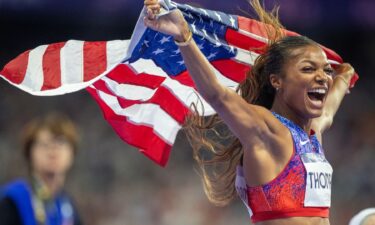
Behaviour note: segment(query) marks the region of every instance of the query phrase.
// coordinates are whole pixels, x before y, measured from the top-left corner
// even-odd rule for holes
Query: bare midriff
[[[330,225],[329,219],[328,218],[314,217],[290,217],[292,218],[287,218],[271,220],[254,223],[257,225]]]

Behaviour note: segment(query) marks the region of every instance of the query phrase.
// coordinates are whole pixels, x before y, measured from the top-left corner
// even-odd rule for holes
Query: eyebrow
[[[318,66],[316,65],[318,64],[313,61],[306,59],[304,60],[303,60],[299,63],[306,63],[306,62],[311,64],[315,66]],[[327,63],[323,65],[325,66],[324,67],[329,65],[331,64]]]

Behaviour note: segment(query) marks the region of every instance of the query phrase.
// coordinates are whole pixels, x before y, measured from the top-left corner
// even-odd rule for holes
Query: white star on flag
[[[172,36],[164,36],[159,42],[162,44],[166,43],[164,42],[169,42],[171,37]]]
[[[216,57],[217,53],[210,53],[210,55],[206,58],[210,60],[211,59],[215,57]]]
[[[157,55],[164,52],[164,49],[162,49],[158,48],[157,50],[153,51],[153,54]]]
[[[220,23],[221,21],[222,23],[222,19],[220,15],[220,13],[219,15],[216,11],[215,14],[217,17]]]
[[[235,25],[235,20],[231,15],[230,17],[230,21],[232,26],[234,27]]]

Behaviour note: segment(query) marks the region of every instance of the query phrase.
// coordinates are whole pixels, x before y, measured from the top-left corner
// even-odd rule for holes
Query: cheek
[[[41,150],[37,148],[32,148],[31,151],[30,157],[31,163],[32,168],[39,168],[42,164],[46,162],[47,160],[46,154]]]
[[[305,85],[303,83],[299,83],[295,82],[294,83],[290,82],[283,92],[282,94],[283,96],[283,100],[288,107],[296,111],[303,111],[306,104],[306,94],[305,96],[306,89]]]
[[[301,99],[305,97],[306,91],[308,87],[311,82],[311,77],[305,76],[303,74],[299,74],[296,72],[295,71],[294,76],[290,77],[284,81],[285,83],[285,89],[288,94],[289,97],[296,99]]]
[[[290,82],[286,88],[285,87],[284,94],[286,98],[285,100],[289,101],[297,101],[304,98],[304,94],[306,89],[304,83]]]
[[[61,149],[59,157],[61,165],[62,166],[68,168],[72,165],[74,155],[73,150],[74,149],[68,148],[66,149]]]

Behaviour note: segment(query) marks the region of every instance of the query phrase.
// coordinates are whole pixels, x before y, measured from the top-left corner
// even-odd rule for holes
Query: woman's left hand
[[[349,87],[351,80],[355,73],[355,71],[353,67],[348,63],[344,63],[340,65],[338,65],[335,69],[336,75],[334,76],[341,76],[347,83]]]

